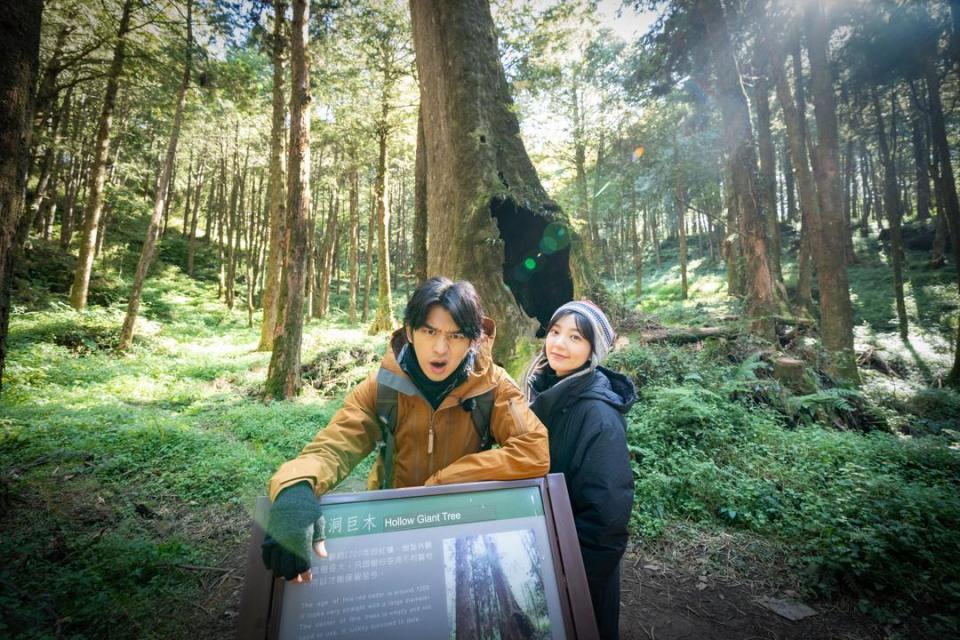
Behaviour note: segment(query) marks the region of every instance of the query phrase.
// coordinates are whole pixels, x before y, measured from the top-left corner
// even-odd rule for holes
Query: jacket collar
[[[492,366],[492,347],[496,331],[496,325],[492,319],[485,317],[483,321],[484,332],[475,348],[476,354],[472,370],[464,382],[450,392],[439,408],[446,407],[451,398],[458,402],[463,399],[483,393],[493,385]],[[381,364],[381,370],[377,376],[378,383],[390,386],[407,395],[421,395],[408,375],[403,371],[398,362],[401,350],[408,344],[405,327],[401,327],[392,334],[389,345]]]

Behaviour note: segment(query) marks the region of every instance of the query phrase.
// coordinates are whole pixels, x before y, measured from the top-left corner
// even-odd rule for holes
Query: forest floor
[[[651,639],[942,638],[959,633],[957,608],[960,465],[956,429],[960,395],[936,387],[948,365],[958,303],[951,268],[923,270],[923,255],[910,255],[911,340],[897,339],[888,269],[883,260],[869,257],[851,270],[860,354],[869,354],[862,393],[825,388],[807,396],[787,396],[769,380],[763,353],[749,338],[715,339],[689,345],[638,345],[638,325],[623,331],[631,341],[613,363],[635,377],[643,398],[628,418],[638,491],[630,550],[623,563],[622,637]],[[76,313],[64,304],[72,260],[50,245],[35,245],[17,283],[0,417],[0,637],[233,638],[236,632],[253,503],[276,466],[297,453],[339,406],[345,393],[380,359],[386,341],[347,324],[342,311],[306,326],[304,337],[305,394],[296,401],[264,404],[259,397],[270,354],[255,351],[259,331],[241,310],[227,311],[217,299],[214,270],[200,258],[198,280],[182,274],[183,243],[168,237],[146,289],[137,340],[128,354],[114,351],[123,313],[123,294],[137,254],[110,244],[102,257],[88,312]],[[691,299],[680,301],[675,257],[667,248],[662,269],[649,268],[643,303],[636,306],[646,327],[711,326],[737,314],[736,305],[724,300],[721,267],[692,260]],[[759,604],[761,597],[803,602],[817,613],[792,622]],[[367,459],[339,489],[360,491],[371,461]]]

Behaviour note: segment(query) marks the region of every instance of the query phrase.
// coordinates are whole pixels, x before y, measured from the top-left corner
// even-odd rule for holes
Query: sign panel
[[[554,638],[595,637],[596,633],[578,546],[564,549],[577,541],[562,476],[552,477],[550,482],[544,479],[513,482],[494,482],[349,494],[330,494],[320,499],[326,523],[328,558],[313,557],[311,582],[287,583],[281,579],[258,589],[258,574],[265,574],[257,551],[254,563],[253,535],[241,619],[241,637],[305,640],[381,638],[423,640],[430,638]],[[566,535],[558,536],[556,512],[567,515],[559,519]]]

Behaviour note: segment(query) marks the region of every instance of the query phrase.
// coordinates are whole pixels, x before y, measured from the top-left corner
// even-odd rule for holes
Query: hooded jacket
[[[376,414],[377,384],[386,384],[398,390],[393,477],[388,484],[394,488],[488,480],[511,480],[542,476],[549,470],[549,452],[546,429],[529,408],[521,391],[505,371],[492,362],[492,345],[496,328],[492,320],[484,318],[484,332],[471,371],[466,380],[450,392],[435,411],[399,365],[397,359],[407,340],[404,328],[394,332],[379,371],[374,371],[347,395],[342,407],[296,458],[283,464],[270,480],[269,494],[272,501],[282,489],[303,481],[309,482],[317,496],[329,491],[345,478],[355,466],[371,452],[381,436],[381,423]],[[490,431],[500,448],[483,451],[470,414],[460,403],[481,395],[493,389],[494,400],[490,418]],[[368,484],[368,488],[377,488],[375,474],[383,470],[378,462]]]
[[[619,565],[628,540],[628,525],[634,497],[634,484],[626,439],[626,424],[623,416],[636,401],[636,390],[626,376],[598,366],[594,371],[581,375],[563,379],[538,394],[530,405],[537,417],[549,427],[550,473],[564,473],[586,572],[591,589],[606,581]],[[534,391],[539,385],[537,379],[532,379]]]

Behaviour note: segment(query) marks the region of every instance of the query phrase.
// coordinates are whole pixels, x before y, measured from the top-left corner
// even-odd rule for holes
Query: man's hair
[[[412,294],[407,304],[404,315],[404,324],[412,330],[425,326],[427,316],[434,305],[439,305],[449,312],[461,332],[471,340],[476,340],[481,337],[483,330],[482,326],[483,312],[480,298],[472,284],[467,281],[454,282],[445,277],[433,277],[423,282]]]

